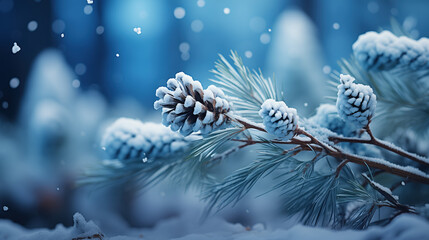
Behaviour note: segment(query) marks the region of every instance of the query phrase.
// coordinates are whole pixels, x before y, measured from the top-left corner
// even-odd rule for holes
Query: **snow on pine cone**
[[[287,107],[287,105],[282,101],[277,102],[272,99],[267,99],[262,105],[259,114],[263,118],[263,123],[268,133],[273,135],[280,139],[286,140],[292,138],[297,127],[299,117],[298,116],[296,109]]]
[[[215,130],[227,127],[232,120],[226,115],[230,110],[230,104],[225,98],[223,91],[212,85],[204,89],[199,81],[192,80],[192,77],[182,72],[176,74],[175,79],[172,78],[167,81],[167,87],[159,87],[156,92],[156,96],[160,99],[154,102],[154,108],[158,110],[162,108],[163,119],[162,121],[165,126],[170,126],[173,131],[178,131],[185,136],[189,135],[190,133],[199,131],[203,134],[207,134]]]
[[[195,139],[194,136],[184,137],[181,135],[160,124],[152,123],[143,123],[139,120],[127,118],[120,118],[107,128],[101,141],[101,145],[110,159],[117,159],[121,160],[143,158],[151,159],[159,157],[167,157],[184,151],[189,146],[189,142]]]
[[[366,85],[358,84],[353,82],[355,79],[349,75],[345,75],[341,74],[340,79],[341,84],[338,87],[338,95],[336,104],[339,115],[347,122],[352,123],[355,127],[359,129],[364,127],[368,124],[370,119],[374,113],[376,106],[376,97],[371,87]]]
[[[383,31],[379,33],[371,31],[359,36],[358,40],[353,45],[353,52],[358,62],[366,69],[388,70],[398,66],[406,66],[413,70],[429,69],[429,38],[423,38],[416,40],[403,36],[398,37],[388,31]]]

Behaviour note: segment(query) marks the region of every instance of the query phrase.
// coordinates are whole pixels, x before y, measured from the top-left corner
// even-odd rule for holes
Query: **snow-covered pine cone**
[[[406,66],[413,70],[429,69],[429,38],[422,38],[417,41],[404,36],[397,37],[392,33],[388,31],[383,31],[379,33],[371,31],[359,36],[358,40],[353,45],[353,49],[354,55],[359,63],[366,69],[389,70],[398,66]]]
[[[166,157],[183,152],[189,146],[189,142],[195,140],[194,136],[185,137],[160,124],[152,123],[143,123],[139,120],[126,118],[120,118],[107,128],[101,141],[101,145],[110,159],[117,159],[121,160],[143,158],[153,159],[159,157]]]
[[[230,110],[230,104],[225,98],[223,91],[212,85],[204,89],[199,81],[193,80],[191,76],[187,75],[182,72],[178,72],[173,80],[173,77],[167,81],[167,87],[159,87],[156,92],[156,96],[160,99],[154,102],[154,108],[158,110],[162,107],[163,121],[164,126],[170,126],[173,131],[178,131],[185,136],[189,135],[190,133],[199,131],[203,134],[207,134],[215,130],[227,127],[232,120],[226,115]]]
[[[347,122],[351,123],[358,129],[365,127],[369,122],[374,113],[376,106],[376,97],[371,87],[366,85],[358,84],[353,82],[355,79],[349,75],[345,75],[341,74],[340,79],[341,84],[338,87],[338,95],[336,104],[338,112],[341,118]]]
[[[287,140],[293,137],[295,131],[297,127],[299,117],[298,116],[296,109],[287,107],[287,105],[282,101],[277,102],[272,99],[267,99],[262,105],[259,114],[263,118],[263,123],[268,133],[273,135],[280,139]]]

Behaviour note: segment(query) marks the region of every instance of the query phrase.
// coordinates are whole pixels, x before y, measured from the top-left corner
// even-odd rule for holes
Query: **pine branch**
[[[413,180],[427,184],[429,184],[429,176],[421,171],[413,167],[409,166],[405,167],[398,165],[394,164],[383,159],[372,158],[368,157],[364,157],[342,151],[340,149],[320,141],[309,133],[299,128],[296,130],[296,134],[302,134],[310,139],[310,143],[320,147],[326,152],[326,154],[335,158],[344,160],[345,158],[350,162],[356,163],[365,166],[365,165],[386,171],[387,172],[403,177],[408,177]],[[245,120],[241,119],[243,126],[249,126],[249,128],[254,128],[254,125],[250,123],[245,123]],[[290,143],[289,141],[284,143]]]
[[[216,79],[212,79],[213,82],[219,85],[222,90],[229,95],[229,100],[233,102],[234,108],[237,114],[250,119],[258,121],[260,120],[258,113],[261,106],[265,99],[275,99],[279,100],[280,96],[277,91],[276,82],[270,78],[263,78],[261,71],[251,71],[246,67],[244,65],[242,60],[235,51],[231,51],[231,56],[232,64],[223,56],[219,54],[220,60],[216,62],[215,67],[211,72],[215,74]]]
[[[373,188],[383,196],[387,201],[391,203],[391,205],[381,204],[377,205],[380,206],[389,207],[397,209],[402,213],[415,213],[415,210],[409,206],[399,203],[398,198],[397,196],[393,195],[390,189],[386,187],[385,187],[369,178],[366,174],[363,173],[362,175],[364,178],[370,185]]]
[[[369,139],[355,138],[349,138],[337,136],[331,136],[330,135],[329,140],[334,142],[336,143],[343,142],[358,143],[371,144],[379,147],[407,158],[416,162],[423,165],[429,166],[429,159],[417,155],[412,153],[410,153],[398,147],[393,144],[379,139],[374,136],[369,126],[368,125],[365,129],[368,134],[370,137]]]

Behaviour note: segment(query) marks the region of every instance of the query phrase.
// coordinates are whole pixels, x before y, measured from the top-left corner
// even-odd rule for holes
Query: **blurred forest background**
[[[8,218],[27,227],[55,226],[58,222],[70,223],[72,214],[77,211],[84,212],[89,219],[98,218],[103,220],[103,227],[117,225],[118,220],[109,211],[117,212],[133,226],[153,226],[157,220],[168,217],[195,206],[195,201],[183,196],[172,201],[158,200],[172,193],[160,189],[155,195],[145,194],[138,199],[118,193],[118,189],[92,201],[87,200],[87,195],[72,187],[74,179],[86,163],[102,159],[99,141],[104,128],[117,117],[135,117],[145,121],[160,121],[160,114],[154,114],[155,90],[178,72],[183,71],[206,85],[213,76],[210,72],[219,54],[226,56],[232,51],[237,51],[249,68],[261,69],[265,76],[273,76],[284,85],[284,96],[290,106],[296,108],[305,116],[310,116],[329,93],[325,88],[330,72],[339,69],[336,62],[351,55],[352,45],[360,34],[372,30],[389,29],[392,17],[414,38],[429,36],[429,6],[427,0],[366,0],[352,1],[330,0],[319,1],[315,0],[179,0],[0,0],[0,208],[0,218]],[[277,213],[276,205],[271,201],[262,208],[261,204],[245,203],[245,207],[238,207],[235,213],[225,213],[229,219],[250,223],[270,218]],[[254,219],[247,216],[248,208]],[[21,49],[17,53],[14,43]]]
[[[282,14],[295,9],[305,13],[315,30],[308,33],[315,36],[316,42],[306,50],[289,47],[289,51],[297,51],[315,53],[319,50],[320,55],[301,57],[320,59],[321,69],[309,68],[320,72],[337,68],[336,61],[351,54],[351,44],[356,40],[358,35],[370,30],[377,30],[389,27],[391,17],[396,18],[407,29],[419,29],[414,35],[429,36],[429,17],[427,13],[429,9],[425,0],[397,1],[390,0],[349,2],[334,0],[317,1],[313,0],[300,1],[284,0],[213,1],[207,0],[173,1],[130,0],[124,1],[105,0],[101,1],[94,0],[90,6],[86,0],[73,1],[63,0],[38,0],[28,1],[0,0],[0,43],[1,49],[0,80],[0,101],[7,102],[8,108],[2,107],[0,111],[1,115],[10,120],[15,120],[25,90],[28,86],[28,77],[33,63],[38,54],[45,49],[54,48],[59,49],[78,80],[82,89],[97,89],[111,102],[125,97],[135,99],[149,110],[155,98],[154,91],[158,85],[179,71],[184,71],[205,82],[213,75],[209,73],[218,54],[228,55],[230,50],[235,50],[244,58],[247,65],[252,68],[261,68],[266,75],[272,75],[272,70],[278,62],[286,62],[290,55],[274,56],[277,47],[287,48],[292,39],[282,39],[282,31],[278,30]],[[292,38],[296,33],[295,40],[307,32],[294,19],[290,19],[288,27]],[[9,85],[10,80],[16,77],[21,81],[18,89],[11,89]],[[12,55],[11,48],[15,41],[22,48],[21,52]],[[37,25],[36,30],[29,30],[29,25],[34,20]],[[141,34],[137,34],[133,29],[141,27]],[[276,43],[276,38],[280,38],[281,43]],[[300,41],[292,44],[299,47]],[[228,15],[224,12],[225,8],[229,9]]]

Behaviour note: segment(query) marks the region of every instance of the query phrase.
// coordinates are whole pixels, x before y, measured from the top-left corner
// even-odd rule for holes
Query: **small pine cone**
[[[193,136],[185,137],[160,124],[152,123],[143,123],[138,120],[126,118],[120,118],[107,128],[104,134],[101,144],[110,159],[117,159],[122,160],[143,158],[153,159],[159,157],[167,157],[184,151],[189,146],[189,142],[195,139]]]
[[[164,126],[170,126],[173,131],[180,131],[182,135],[186,136],[193,132],[199,131],[203,134],[207,134],[215,130],[227,127],[232,120],[226,115],[230,110],[230,104],[225,98],[223,91],[212,85],[204,89],[199,81],[194,81],[191,76],[185,74],[182,72],[176,74],[176,78],[167,80],[167,87],[161,87],[157,89],[156,96],[160,99],[154,102],[154,108],[158,110],[162,107],[163,121]]]
[[[268,133],[273,135],[280,139],[287,140],[293,137],[295,131],[297,127],[299,117],[298,116],[296,109],[287,107],[287,105],[282,101],[277,102],[272,99],[267,99],[262,105],[259,114],[262,117],[264,125]]]
[[[403,36],[398,37],[388,31],[383,31],[379,33],[371,31],[359,36],[358,40],[353,45],[353,49],[354,55],[359,63],[366,69],[389,70],[394,68],[397,66],[406,66],[413,70],[429,69],[429,38],[422,38],[416,41],[416,40]]]
[[[345,75],[341,74],[340,79],[341,84],[338,87],[338,94],[336,106],[339,114],[341,118],[347,122],[352,123],[356,128],[360,129],[368,125],[369,121],[373,115],[376,107],[376,97],[371,87],[366,85],[359,84],[353,83],[355,79],[349,75]]]

